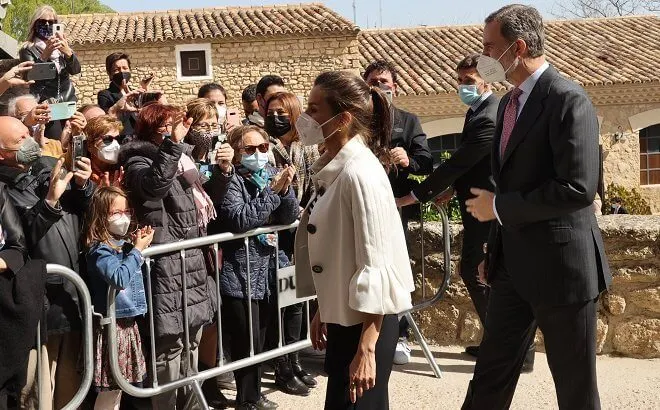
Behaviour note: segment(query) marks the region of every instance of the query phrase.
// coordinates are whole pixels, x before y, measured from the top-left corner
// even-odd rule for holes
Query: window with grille
[[[211,47],[210,44],[191,44],[189,45],[179,45],[175,48],[177,67],[177,81],[183,81],[212,80]]]
[[[640,185],[647,185],[660,184],[660,124],[656,124],[643,129],[639,131],[640,151]]]
[[[435,137],[428,139],[428,144],[434,160],[434,167],[438,165],[448,156],[454,153],[460,145],[462,133],[455,133],[453,134],[448,134]]]

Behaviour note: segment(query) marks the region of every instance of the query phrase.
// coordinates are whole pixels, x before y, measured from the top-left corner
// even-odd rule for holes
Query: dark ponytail
[[[331,71],[320,74],[313,83],[324,91],[326,100],[335,115],[347,111],[352,115],[352,120],[349,126],[349,132],[351,136],[359,134],[364,138],[367,145],[378,158],[389,173],[392,163],[389,148],[392,124],[390,106],[384,94],[380,90],[370,87],[361,77],[346,71]]]
[[[371,95],[373,110],[370,125],[371,137],[369,140],[368,145],[371,150],[380,160],[388,173],[392,163],[390,152],[390,146],[392,127],[392,116],[389,103],[386,97],[382,91],[375,87],[371,87]]]

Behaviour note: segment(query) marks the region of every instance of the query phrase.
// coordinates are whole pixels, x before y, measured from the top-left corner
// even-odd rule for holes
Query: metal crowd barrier
[[[70,281],[77,289],[81,305],[82,317],[82,334],[83,338],[82,342],[83,374],[81,384],[77,392],[68,404],[63,407],[63,410],[75,410],[81,405],[87,394],[92,383],[94,362],[93,361],[93,343],[92,320],[93,310],[90,293],[85,282],[77,273],[70,269],[61,265],[51,264],[47,264],[47,274],[51,276],[55,275],[60,276]],[[44,376],[42,373],[42,355],[40,335],[40,328],[41,324],[39,324],[37,330],[37,377],[36,384],[39,397],[38,398],[40,409],[42,405],[41,388],[41,382],[44,377],[50,377],[50,375]]]
[[[412,314],[416,312],[427,308],[435,304],[441,300],[449,286],[452,272],[451,265],[451,257],[449,221],[446,207],[437,205],[434,201],[428,203],[437,210],[441,217],[443,231],[444,253],[444,263],[445,271],[442,282],[436,293],[427,299],[426,296],[425,242],[424,237],[424,221],[422,209],[423,204],[420,204],[420,225],[421,259],[422,293],[422,300],[415,304],[412,309],[402,314],[407,319],[412,331],[436,377],[441,379],[442,373],[427,343],[413,317]]]
[[[220,261],[218,257],[219,244],[243,238],[249,267],[249,238],[261,234],[268,234],[292,229],[298,227],[298,221],[290,225],[271,226],[256,229],[242,234],[224,233],[182,241],[152,246],[144,251],[146,274],[145,282],[148,310],[150,346],[149,359],[152,382],[150,387],[138,387],[131,384],[123,377],[118,361],[117,331],[115,305],[116,289],[110,288],[108,292],[107,316],[101,323],[107,327],[110,365],[113,376],[120,389],[133,397],[146,398],[156,396],[177,389],[187,387],[191,390],[186,407],[191,407],[195,398],[203,409],[209,408],[202,391],[201,383],[206,380],[239,369],[258,364],[311,346],[309,325],[306,339],[287,345],[283,345],[282,336],[282,314],[277,315],[279,332],[278,345],[275,349],[257,354],[254,353],[252,318],[252,306],[248,302],[248,326],[250,345],[250,356],[224,364],[223,356],[220,280]],[[159,385],[156,368],[156,345],[152,294],[151,271],[151,262],[156,256],[179,252],[181,259],[184,341],[184,369],[188,369],[185,378]],[[190,341],[187,299],[186,250],[211,246],[215,257],[215,272],[216,290],[218,297],[218,309],[216,314],[218,338],[217,352],[220,364],[213,368],[190,375]],[[413,332],[436,376],[441,378],[441,373],[426,342],[413,318],[412,313],[428,307],[440,300],[448,286],[451,273],[450,262],[445,263],[445,276],[441,286],[433,297],[423,300],[402,315],[407,317]],[[442,207],[437,207],[442,218],[445,241],[445,260],[450,261],[449,226],[446,210]],[[305,302],[308,324],[311,320],[309,309],[309,300],[314,298],[305,298],[288,301],[286,305]],[[424,223],[422,219],[421,224],[422,234],[422,280],[427,279],[424,264]],[[277,297],[277,311],[281,313],[282,301]],[[251,281],[247,280],[247,295],[251,294]],[[281,269],[277,263],[278,274],[285,269]],[[285,268],[291,272],[293,267]],[[275,250],[277,255],[278,249],[276,245]]]
[[[306,339],[287,345],[282,344],[282,314],[277,314],[279,335],[277,348],[257,354],[254,353],[252,318],[252,305],[248,302],[248,324],[250,343],[250,356],[224,364],[223,357],[220,282],[220,266],[218,258],[219,244],[227,241],[243,239],[246,250],[248,268],[250,263],[249,252],[249,237],[292,229],[298,227],[298,221],[290,225],[271,226],[256,229],[242,234],[224,233],[177,242],[152,246],[143,252],[147,274],[145,280],[148,308],[150,347],[150,361],[152,380],[152,387],[137,387],[127,382],[119,369],[116,334],[117,335],[115,304],[116,289],[110,288],[108,292],[108,300],[107,319],[101,322],[107,326],[110,366],[114,378],[121,390],[135,397],[146,398],[156,396],[177,389],[188,387],[192,390],[185,408],[191,407],[195,398],[203,409],[209,408],[201,389],[201,382],[228,372],[254,365],[284,355],[298,351],[310,346],[309,325]],[[181,257],[183,313],[184,329],[184,368],[187,374],[184,378],[161,385],[158,381],[156,366],[155,340],[151,275],[151,262],[156,256],[179,252]],[[190,345],[189,322],[187,304],[187,280],[185,272],[185,250],[211,246],[215,257],[215,276],[218,299],[217,321],[219,366],[190,375]],[[307,315],[309,319],[309,298],[299,300],[296,302],[306,302]],[[251,295],[251,281],[247,280],[247,294]],[[277,311],[281,312],[279,296],[277,302]],[[275,250],[277,256],[278,249],[276,245]],[[280,272],[278,262],[277,267]]]

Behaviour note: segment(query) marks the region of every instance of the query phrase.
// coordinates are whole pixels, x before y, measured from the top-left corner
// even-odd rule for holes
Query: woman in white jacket
[[[309,97],[307,110],[296,123],[300,139],[306,145],[325,143],[325,153],[313,166],[313,179],[317,193],[303,213],[296,239],[296,282],[299,296],[318,295],[319,309],[311,324],[312,344],[317,349],[326,349],[325,371],[329,375],[325,409],[388,409],[388,384],[398,333],[398,314],[411,308],[410,292],[415,290],[403,231],[386,171],[391,165],[388,147],[391,127],[390,108],[384,95],[377,89],[371,88],[359,77],[347,72],[327,72],[318,76]]]

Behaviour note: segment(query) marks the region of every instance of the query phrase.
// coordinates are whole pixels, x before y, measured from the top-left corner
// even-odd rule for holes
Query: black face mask
[[[265,129],[268,134],[272,136],[277,138],[281,137],[289,132],[291,129],[290,117],[286,116],[272,115],[268,115],[265,121]]]
[[[118,72],[112,76],[112,82],[116,84],[117,86],[121,86],[122,85],[122,81],[125,80],[127,84],[128,83],[129,83],[131,76],[131,72]]]

